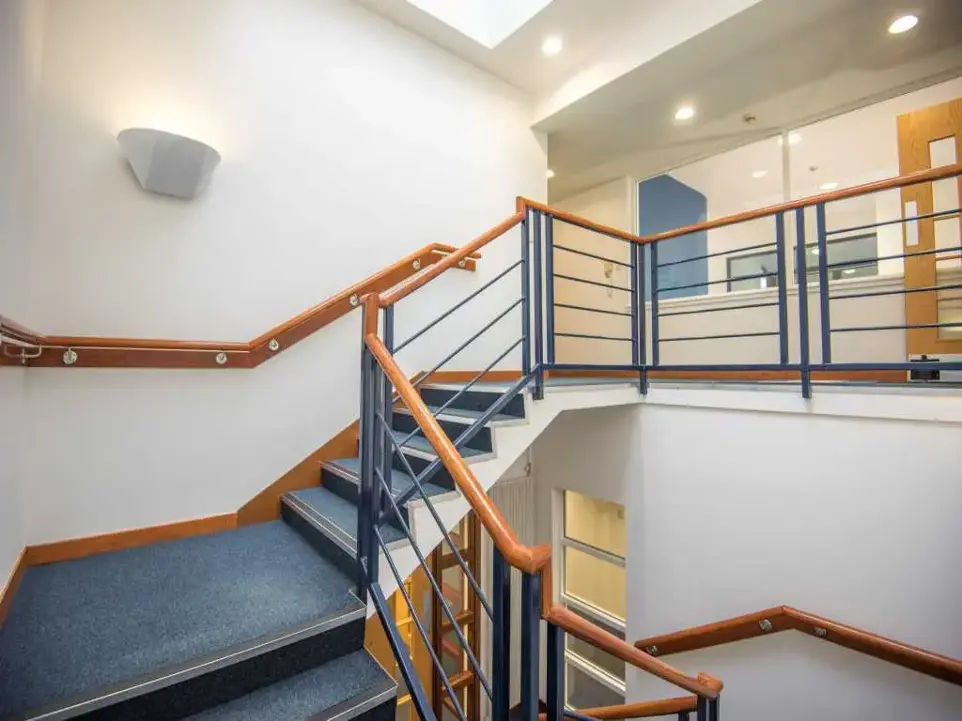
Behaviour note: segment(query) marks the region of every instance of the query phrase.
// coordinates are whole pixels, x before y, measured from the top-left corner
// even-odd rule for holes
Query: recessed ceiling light
[[[685,105],[677,108],[675,115],[675,119],[680,121],[689,120],[693,118],[695,114],[695,111],[693,107],[689,105]]]
[[[900,17],[893,21],[888,28],[888,32],[891,34],[900,34],[912,29],[918,24],[918,17],[914,15],[908,14]]]
[[[820,184],[819,188],[824,191],[828,191],[833,190],[837,188],[839,184],[837,181],[831,181]]]
[[[551,35],[545,38],[543,41],[541,48],[542,53],[547,56],[554,56],[561,52],[563,46],[563,42],[560,36]]]
[[[757,170],[752,173],[752,178],[759,179],[764,177],[768,174],[768,170]]]
[[[549,168],[546,171],[546,178],[550,180],[551,179],[555,177],[555,173],[556,172]]]
[[[802,139],[800,133],[796,132],[790,132],[788,136],[789,138],[789,144],[792,146],[796,145],[800,143]],[[783,137],[779,135],[778,142],[779,146],[783,145]]]

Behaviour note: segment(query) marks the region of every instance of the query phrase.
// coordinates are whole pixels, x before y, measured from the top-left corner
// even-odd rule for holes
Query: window
[[[728,292],[737,291],[778,287],[778,273],[777,256],[775,252],[759,252],[728,257],[727,262]]]
[[[561,543],[562,563],[561,600],[566,608],[621,638],[625,638],[626,584],[625,563],[626,533],[623,507],[618,504],[593,498],[571,491],[565,491],[563,501],[564,513]],[[625,703],[625,663],[619,659],[568,635],[566,642],[566,704],[574,709]]]

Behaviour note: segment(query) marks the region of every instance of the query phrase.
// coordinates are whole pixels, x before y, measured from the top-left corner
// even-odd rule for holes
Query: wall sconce
[[[214,170],[220,161],[220,154],[210,146],[190,138],[159,130],[142,128],[130,128],[119,132],[118,142],[137,179],[144,190],[183,199],[192,199],[198,196],[208,184]]]

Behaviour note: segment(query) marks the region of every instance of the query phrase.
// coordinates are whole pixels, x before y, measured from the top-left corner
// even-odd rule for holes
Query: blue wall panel
[[[675,229],[684,226],[702,222],[707,219],[707,202],[705,196],[692,188],[667,175],[662,175],[641,182],[639,186],[639,234],[643,236]],[[658,264],[706,255],[707,251],[707,233],[703,231],[658,243]],[[708,259],[703,259],[659,269],[658,280],[660,288],[706,283],[708,279]],[[704,295],[709,291],[707,285],[698,285],[694,287],[659,293],[659,299]],[[649,250],[646,246],[645,267],[650,268]],[[646,300],[650,300],[650,283],[646,283]]]

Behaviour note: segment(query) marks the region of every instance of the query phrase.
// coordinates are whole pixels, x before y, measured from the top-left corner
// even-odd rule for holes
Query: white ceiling
[[[912,32],[897,36],[887,34],[887,25],[905,7],[900,0],[807,0],[803,2],[765,0],[666,52],[536,124],[549,135],[549,163],[557,175],[549,185],[554,200],[622,175],[644,177],[760,139],[786,128],[795,127],[962,74],[962,2],[958,0],[909,0],[922,21]],[[686,101],[697,107],[696,119],[682,125],[672,118],[676,107]],[[758,118],[749,126],[742,121],[749,111]]]
[[[641,22],[661,0],[553,0],[492,48],[471,38],[406,0],[357,0],[367,7],[441,46],[465,60],[521,89],[533,97],[557,88],[602,51],[606,43],[626,26]],[[563,36],[564,48],[560,54],[552,57],[543,56],[540,49],[544,37],[553,34]],[[444,0],[449,3],[463,0]]]

